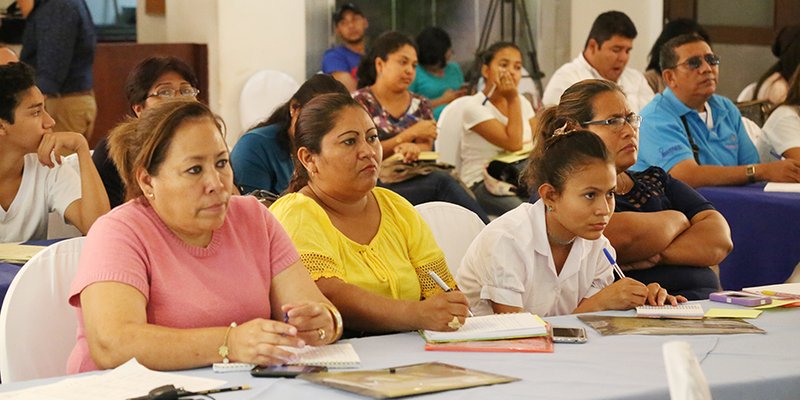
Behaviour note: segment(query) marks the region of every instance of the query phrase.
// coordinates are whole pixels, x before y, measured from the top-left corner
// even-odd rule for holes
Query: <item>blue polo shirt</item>
[[[741,114],[732,102],[723,96],[713,95],[707,102],[712,113],[713,129],[709,129],[696,111],[688,107],[679,100],[669,88],[655,97],[641,112],[643,118],[640,130],[640,145],[638,161],[631,169],[639,172],[651,166],[657,166],[667,171],[683,160],[693,159],[693,155],[686,131],[680,117],[685,115],[694,141],[699,148],[700,165],[734,166],[759,163],[759,156],[742,123]]]

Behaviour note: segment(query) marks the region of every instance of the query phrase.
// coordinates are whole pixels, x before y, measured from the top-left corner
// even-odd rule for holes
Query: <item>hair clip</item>
[[[570,132],[572,130],[568,131],[567,130],[569,123],[570,122],[565,122],[565,123],[562,127],[555,129],[552,136],[554,137],[557,136],[564,135]]]

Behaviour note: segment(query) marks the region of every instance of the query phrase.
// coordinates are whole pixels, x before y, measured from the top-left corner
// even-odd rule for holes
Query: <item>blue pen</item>
[[[625,278],[626,277],[610,253],[605,247],[603,251],[605,255],[612,267],[616,272],[620,278],[621,279]]]

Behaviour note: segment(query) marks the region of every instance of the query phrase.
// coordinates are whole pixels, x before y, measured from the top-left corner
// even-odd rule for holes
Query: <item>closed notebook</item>
[[[350,343],[340,343],[323,346],[307,346],[301,349],[282,346],[279,348],[296,354],[299,359],[287,365],[307,365],[324,366],[330,368],[356,368],[360,366],[360,358]],[[244,363],[215,363],[212,368],[216,372],[227,372],[248,371],[256,365]]]
[[[701,319],[704,317],[705,313],[702,307],[699,303],[684,303],[676,306],[669,305],[659,306],[642,306],[636,307],[637,317],[662,318],[697,319]]]
[[[425,350],[430,351],[474,352],[526,352],[531,353],[535,352],[548,353],[553,353],[554,347],[551,335],[549,335],[517,339],[492,340],[459,342],[431,343],[426,343]]]
[[[426,341],[431,343],[442,342],[455,342],[506,339],[540,336],[548,334],[546,323],[536,315],[528,313],[512,313],[508,314],[497,314],[467,318],[465,323],[458,331],[448,332],[426,330],[421,333]]]

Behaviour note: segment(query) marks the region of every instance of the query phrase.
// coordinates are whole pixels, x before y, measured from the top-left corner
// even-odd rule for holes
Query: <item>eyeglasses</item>
[[[169,87],[160,88],[156,92],[152,93],[147,96],[148,98],[153,97],[164,97],[168,98],[173,97],[196,97],[200,93],[199,89],[195,88],[191,86],[183,86],[176,90],[176,89]]]
[[[642,118],[639,114],[631,113],[624,117],[616,117],[603,120],[587,121],[582,123],[583,126],[590,125],[604,125],[609,126],[616,130],[621,130],[626,122],[633,128],[637,129],[639,128],[642,120]]]
[[[677,67],[685,64],[687,66],[692,70],[698,70],[702,65],[703,60],[711,66],[716,66],[720,64],[720,59],[717,55],[713,54],[707,54],[702,56],[696,56],[688,58],[687,60],[681,63],[676,64],[673,68],[677,68]]]

